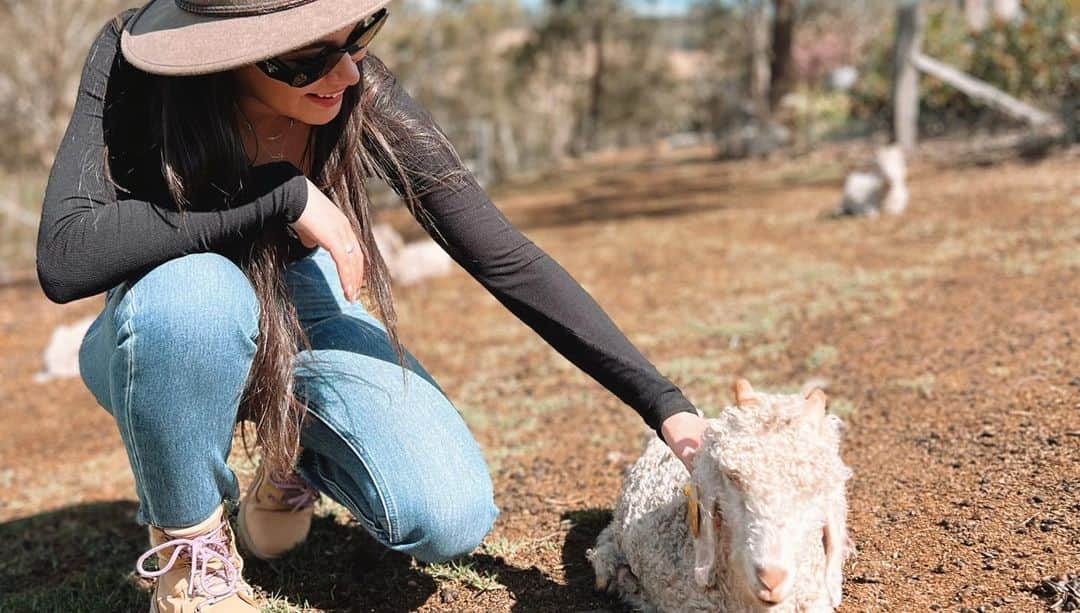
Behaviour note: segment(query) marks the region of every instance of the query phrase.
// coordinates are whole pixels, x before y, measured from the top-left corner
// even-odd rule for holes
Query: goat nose
[[[775,592],[778,587],[782,584],[789,574],[785,569],[778,567],[765,567],[759,566],[755,568],[757,576],[759,580],[765,588],[771,592]]]

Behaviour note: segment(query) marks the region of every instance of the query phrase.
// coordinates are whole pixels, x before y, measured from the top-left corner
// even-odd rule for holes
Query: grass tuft
[[[480,552],[496,557],[500,557],[507,559],[528,545],[528,541],[516,540],[511,540],[504,537],[496,537],[485,540],[481,545]]]
[[[917,392],[920,398],[924,399],[928,399],[932,398],[935,379],[934,374],[927,374],[915,378],[907,379],[899,379],[894,382],[898,387]]]
[[[813,351],[809,357],[805,360],[805,367],[809,370],[816,370],[820,368],[831,364],[836,361],[839,355],[839,351],[835,347],[827,345],[819,345]]]
[[[498,582],[497,577],[494,573],[478,570],[475,566],[475,562],[468,558],[462,558],[443,563],[433,563],[421,566],[422,572],[439,582],[454,582],[478,591],[485,592],[506,589],[504,585]]]
[[[852,401],[841,397],[830,399],[828,403],[828,411],[842,418],[847,417],[855,413],[857,406]]]

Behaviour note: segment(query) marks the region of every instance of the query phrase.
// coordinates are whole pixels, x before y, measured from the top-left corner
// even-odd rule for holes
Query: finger
[[[351,271],[352,266],[350,254],[346,253],[343,247],[339,244],[331,250],[331,255],[335,263],[344,296],[348,301],[352,301],[353,289],[351,283],[352,276]]]
[[[353,291],[352,300],[359,298],[360,289],[363,285],[364,259],[359,245],[351,235],[343,249],[346,253],[349,261],[350,271],[349,284]]]
[[[680,457],[685,467],[687,468],[688,472],[693,473],[693,460],[692,462],[693,457],[684,455],[684,456]]]
[[[359,299],[361,290],[364,286],[365,261],[360,244],[351,233],[346,240],[345,245],[342,250],[347,254],[346,258],[348,261],[348,284],[352,291],[350,300],[354,301]]]

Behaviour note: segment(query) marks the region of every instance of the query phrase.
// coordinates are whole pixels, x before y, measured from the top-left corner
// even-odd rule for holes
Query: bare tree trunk
[[[768,31],[768,18],[765,11],[766,5],[765,0],[752,0],[748,16],[751,48],[749,60],[750,88],[751,99],[757,116],[763,118],[768,116],[769,104],[770,69]]]
[[[592,37],[595,55],[594,66],[591,85],[589,115],[589,123],[586,136],[587,148],[591,150],[596,148],[601,115],[601,108],[604,91],[604,82],[603,84],[605,66],[604,47],[604,26],[605,16],[597,15],[592,25]]]
[[[791,88],[791,80],[790,69],[794,32],[796,8],[794,0],[773,0],[774,12],[772,30],[769,99],[769,108],[774,111],[779,101]]]
[[[501,154],[501,159],[498,165],[500,169],[500,178],[504,178],[518,171],[520,167],[520,159],[518,151],[518,147],[513,129],[505,117],[501,117],[497,125],[497,131],[499,146]]]
[[[913,54],[918,53],[921,44],[923,21],[920,10],[920,0],[897,0],[896,33],[893,84],[893,140],[906,150],[912,149],[917,143],[919,99],[918,82],[918,73],[912,61]]]
[[[475,165],[474,172],[482,186],[488,184],[493,180],[494,132],[492,121],[485,119],[475,119],[473,123],[473,131],[476,144],[475,151]]]

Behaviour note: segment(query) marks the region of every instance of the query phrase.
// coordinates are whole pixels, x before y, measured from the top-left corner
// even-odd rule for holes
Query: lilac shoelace
[[[190,561],[190,572],[188,580],[188,596],[206,596],[205,600],[196,607],[196,612],[201,611],[202,607],[214,604],[236,593],[238,589],[239,574],[231,559],[225,532],[227,526],[224,521],[215,530],[192,539],[178,538],[166,542],[152,548],[141,555],[136,564],[136,570],[142,578],[157,578],[171,570],[178,560],[185,558]],[[167,563],[156,571],[149,571],[144,568],[145,561],[151,556],[168,547],[175,547]],[[223,587],[216,592],[210,589],[211,578],[215,579]],[[213,560],[218,560],[221,564],[221,568],[213,568],[208,565]]]
[[[311,506],[318,500],[320,494],[318,490],[314,488],[295,471],[290,471],[284,478],[274,474],[268,476],[269,481],[282,492],[282,504],[292,505],[292,512],[296,512]]]

